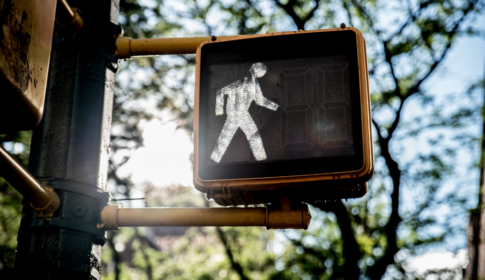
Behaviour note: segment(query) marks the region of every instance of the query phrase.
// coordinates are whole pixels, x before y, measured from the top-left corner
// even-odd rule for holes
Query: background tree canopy
[[[365,197],[348,201],[329,201],[312,205],[313,220],[309,231],[270,231],[258,228],[190,229],[181,234],[158,234],[154,231],[133,228],[110,233],[103,255],[105,279],[309,279],[404,278],[421,278],[427,275],[405,270],[407,259],[438,247],[453,251],[466,247],[467,210],[476,206],[478,149],[477,130],[481,123],[481,93],[477,85],[466,91],[444,94],[430,90],[429,81],[439,74],[440,67],[457,40],[466,36],[483,36],[482,29],[472,27],[473,19],[483,11],[485,1],[430,1],[286,0],[179,1],[155,0],[151,1],[121,0],[121,13],[119,19],[126,36],[136,38],[172,37],[210,35],[253,34],[288,30],[334,28],[343,22],[360,30],[364,35],[367,45],[374,131],[375,173]],[[113,115],[109,191],[116,197],[127,197],[142,193],[146,196],[146,206],[204,206],[209,204],[200,195],[183,186],[160,187],[149,183],[135,186],[126,172],[119,172],[136,149],[143,146],[143,129],[149,121],[175,122],[178,128],[191,135],[194,85],[195,55],[139,58],[120,62]],[[3,211],[0,236],[3,271],[11,267],[20,212],[20,199],[2,182],[1,197]],[[27,148],[28,134],[2,137],[2,142],[23,141]],[[447,276],[461,274],[461,267],[451,267],[443,271],[427,272]],[[18,216],[17,224],[6,225],[7,215]]]

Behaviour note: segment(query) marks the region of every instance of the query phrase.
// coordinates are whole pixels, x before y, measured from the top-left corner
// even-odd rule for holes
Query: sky
[[[143,136],[144,140],[144,146],[136,151],[128,163],[120,169],[120,173],[132,174],[132,180],[135,184],[139,184],[148,181],[152,182],[155,186],[165,186],[173,184],[179,184],[192,187],[192,164],[190,160],[190,156],[193,150],[193,144],[188,134],[181,130],[177,130],[174,121],[164,124],[159,120],[153,120],[145,125]]]

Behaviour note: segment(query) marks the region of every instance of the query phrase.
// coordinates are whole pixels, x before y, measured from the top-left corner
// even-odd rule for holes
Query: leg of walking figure
[[[245,134],[249,143],[251,149],[255,158],[259,161],[264,160],[267,158],[262,141],[262,140],[256,125],[249,114],[248,112],[247,116],[244,116],[244,125],[241,126],[241,128]]]
[[[238,127],[237,119],[233,117],[229,116],[224,124],[222,131],[217,141],[217,144],[213,151],[211,155],[211,159],[218,163],[221,159],[225,152],[233,137],[239,126]]]
[[[260,161],[263,160],[267,159],[267,158],[259,131],[257,131],[257,132],[253,134],[249,140],[249,143],[254,156],[255,156],[256,160]]]

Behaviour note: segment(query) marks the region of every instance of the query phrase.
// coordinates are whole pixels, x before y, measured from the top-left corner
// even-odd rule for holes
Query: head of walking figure
[[[260,62],[253,64],[251,67],[250,72],[252,75],[253,76],[257,78],[260,78],[264,76],[267,70],[267,67],[262,63],[258,63]]]

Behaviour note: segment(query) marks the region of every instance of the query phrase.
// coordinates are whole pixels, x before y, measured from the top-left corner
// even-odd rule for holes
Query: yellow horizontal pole
[[[218,40],[225,40],[242,36],[211,36],[213,37],[206,36],[208,37],[197,37],[175,38],[164,38],[142,39],[134,39],[127,37],[118,37],[116,43],[116,55],[120,58],[130,58],[134,56],[146,56],[179,54],[194,54],[201,43],[211,40],[213,41]],[[242,35],[245,36],[249,35]]]
[[[102,223],[99,227],[106,229],[117,229],[120,227],[136,227],[195,226],[199,227],[206,226],[216,226],[220,227],[227,226],[265,226],[269,229],[286,228],[307,229],[311,219],[311,215],[307,205],[303,205],[301,209],[290,210],[286,211],[280,210],[274,210],[270,208],[119,208],[117,205],[105,207],[101,213],[101,217]]]
[[[53,192],[52,189],[44,187],[27,171],[18,163],[13,158],[4,148],[0,146],[0,176],[4,178],[9,183],[30,202],[32,207],[37,211],[40,217],[51,217],[53,213],[59,207],[59,199],[56,193]]]

